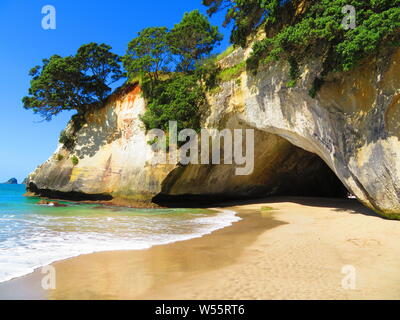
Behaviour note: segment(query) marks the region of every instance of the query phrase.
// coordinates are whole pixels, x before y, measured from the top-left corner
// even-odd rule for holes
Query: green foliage
[[[50,59],[43,59],[43,66],[37,66],[30,71],[30,75],[32,78],[29,90],[29,96],[23,98],[24,109],[30,109],[39,114],[47,121],[64,110],[76,110],[79,114],[84,114],[88,107],[93,104],[102,103],[106,95],[111,91],[110,84],[118,80],[123,76],[119,64],[119,57],[109,51],[112,48],[104,44],[98,45],[94,43],[90,43],[81,47],[75,56],[62,57],[54,54]]]
[[[199,129],[200,125],[200,115],[199,108],[205,101],[204,87],[209,88],[216,86],[219,69],[215,62],[215,57],[210,57],[211,52],[216,44],[222,40],[222,36],[218,31],[217,27],[211,25],[207,17],[196,10],[185,14],[181,22],[175,25],[171,31],[163,27],[143,29],[129,44],[127,52],[123,59],[124,65],[127,70],[130,79],[139,78],[147,102],[147,110],[141,118],[147,130],[156,129],[162,129],[168,133],[169,121],[177,121],[179,130],[186,128]]]
[[[371,53],[376,52],[382,45],[386,43],[399,46],[400,16],[400,1],[396,0],[392,1],[386,1],[370,0],[371,7],[364,6],[358,14],[361,18],[360,20],[361,24],[355,29],[347,32],[342,41],[337,45],[336,50],[339,62],[338,69],[348,71],[360,61]]]
[[[77,110],[81,113],[85,106],[94,102],[92,95],[88,91],[86,86],[87,78],[82,74],[78,61],[72,57],[62,57],[55,55],[48,59],[43,60],[43,67],[37,66],[30,71],[30,75],[33,77],[29,91],[29,96],[23,97],[24,108],[31,109],[36,113],[40,114],[44,119],[49,120],[54,116],[64,110]]]
[[[169,34],[169,43],[172,54],[178,58],[177,71],[184,72],[188,72],[194,70],[196,62],[209,55],[213,49],[215,45],[221,41],[223,37],[219,32],[217,26],[212,26],[206,16],[202,15],[197,9],[193,11],[185,14],[181,22],[175,25]]]
[[[230,40],[233,44],[245,47],[247,44],[249,34],[250,35],[263,23],[267,21],[276,22],[277,13],[278,13],[281,7],[286,1],[272,0],[203,0],[203,4],[209,7],[208,14],[212,15],[220,11],[226,11],[224,26],[226,26],[233,22],[233,27]]]
[[[151,27],[145,29],[138,33],[138,37],[134,38],[128,45],[128,49],[126,54],[123,59],[124,66],[128,73],[130,79],[137,77],[149,79],[151,87],[154,87],[157,81],[159,80],[160,72],[168,72],[169,70],[168,64],[170,63],[171,55],[167,37],[168,33],[168,29],[165,27]]]
[[[224,82],[225,81],[229,81],[238,77],[243,72],[246,70],[246,61],[243,61],[238,64],[232,67],[222,70],[220,74],[219,75],[219,79]]]
[[[265,211],[263,212],[269,211],[273,211],[278,210],[272,207],[267,206],[263,206],[262,208],[261,206],[261,211]]]
[[[140,76],[146,77],[153,87],[160,79],[160,73],[168,73],[173,71],[172,66],[175,65],[175,71],[184,73],[193,72],[197,63],[201,60],[209,56],[215,45],[219,43],[222,39],[222,35],[218,32],[218,27],[211,25],[207,17],[201,14],[198,10],[194,10],[185,14],[181,22],[177,24],[170,31],[165,27],[153,27],[147,28],[138,33],[138,36],[129,43],[127,52],[123,59],[124,66],[128,72],[129,78]],[[175,64],[171,64],[174,60]]]
[[[290,69],[289,73],[290,79],[287,84],[287,88],[288,87],[292,88],[296,86],[297,80],[298,79],[300,75],[300,71],[299,66],[297,62],[294,58],[290,58],[289,61]]]
[[[216,87],[219,83],[219,77],[218,77],[221,71],[221,68],[216,64],[218,57],[214,56],[211,57],[206,59],[202,60],[196,64],[195,74],[198,78],[205,86],[208,90],[210,90]]]
[[[148,141],[147,142],[148,145],[152,146],[157,143],[158,143],[159,139],[158,137],[154,137],[152,140]]]
[[[301,57],[307,53],[313,53],[331,61],[331,71],[347,71],[354,67],[358,62],[370,53],[377,52],[380,46],[388,41],[398,39],[398,31],[400,27],[400,1],[396,0],[392,1],[362,0],[357,1],[337,0],[323,0],[316,3],[311,2],[307,10],[300,19],[294,23],[283,27],[274,37],[265,39],[254,44],[253,59],[259,60],[267,55],[268,60],[289,59],[296,57]],[[357,27],[353,30],[345,31],[342,26],[343,15],[342,8],[346,5],[353,5],[356,9]]]
[[[75,146],[76,140],[75,136],[73,135],[66,131],[68,130],[64,130],[60,132],[59,143],[63,144],[66,149],[70,150]]]
[[[79,113],[72,116],[71,121],[73,132],[74,134],[80,130],[86,122],[85,114],[81,113]]]
[[[184,14],[182,21],[169,30],[165,27],[153,27],[142,30],[129,44],[126,54],[122,60],[130,81],[139,80],[145,96],[148,101],[148,109],[142,119],[147,129],[160,128],[167,130],[170,119],[178,121],[179,128],[198,128],[200,124],[199,108],[204,101],[203,85],[208,88],[216,86],[219,69],[215,62],[215,57],[209,58],[214,46],[222,40],[222,36],[218,31],[218,27],[211,25],[207,17],[197,10]],[[104,44],[89,43],[79,48],[75,56],[62,57],[55,55],[48,59],[43,60],[43,65],[33,68],[30,73],[32,78],[29,96],[23,98],[24,107],[38,113],[47,120],[64,110],[76,110],[77,114],[72,118],[69,130],[61,133],[59,141],[68,149],[75,147],[76,133],[85,125],[85,115],[91,108],[102,105],[111,90],[110,85],[125,76],[121,69],[121,58],[111,52],[111,47]]]
[[[111,91],[110,85],[118,81],[124,77],[121,67],[121,58],[117,55],[111,52],[111,45],[92,43],[84,45],[79,48],[75,58],[76,58],[80,66],[81,71],[87,76],[90,83],[88,86],[93,92],[99,102],[104,102],[105,98]]]
[[[261,26],[265,28],[268,37],[254,43],[252,56],[248,59],[248,68],[256,72],[260,65],[279,60],[285,60],[291,64],[291,72],[289,84],[294,85],[295,75],[292,62],[299,64],[307,57],[321,58],[324,66],[320,72],[320,79],[316,81],[309,92],[314,96],[323,82],[323,78],[331,72],[352,70],[363,59],[379,52],[383,46],[399,46],[400,14],[400,0],[322,0],[318,1],[308,0],[303,1],[297,0],[288,1],[268,0],[203,0],[208,7],[210,14],[227,9],[226,16],[226,23],[233,22],[234,26],[231,41],[235,44],[243,46],[248,45],[248,37],[256,32]],[[353,5],[356,10],[356,29],[344,30],[342,22],[345,15],[342,11],[345,5]]]
[[[78,156],[77,158],[74,154],[74,156],[72,156],[71,161],[74,166],[78,165],[79,161]]]
[[[65,157],[61,154],[57,154],[57,155],[56,157],[57,161],[62,161],[64,158]]]
[[[190,75],[178,74],[171,79],[158,83],[154,90],[154,96],[149,102],[146,112],[141,118],[147,130],[156,129],[161,129],[167,132],[169,128],[169,121],[178,121],[178,130],[189,128],[196,130],[200,128],[200,117],[199,106],[204,103],[205,97],[201,86],[196,75]]]
[[[289,88],[294,88],[296,85],[297,81],[294,79],[292,79],[290,80],[286,83],[286,86]]]
[[[230,54],[234,52],[235,48],[232,44],[231,46],[228,47],[225,51],[221,53],[216,57],[217,61],[219,61],[225,58],[230,55]]]

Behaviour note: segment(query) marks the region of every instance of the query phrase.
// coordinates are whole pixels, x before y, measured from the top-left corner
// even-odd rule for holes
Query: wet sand
[[[200,238],[156,247],[140,251],[117,251],[91,254],[53,263],[57,274],[56,290],[42,290],[41,283],[43,276],[40,269],[29,275],[0,284],[0,299],[400,299],[400,222],[383,219],[353,200],[297,198],[272,198],[267,200],[227,206],[223,208],[237,211],[242,220],[226,228]],[[355,289],[343,287],[343,268],[349,265],[355,272]],[[265,205],[277,210],[261,210]]]

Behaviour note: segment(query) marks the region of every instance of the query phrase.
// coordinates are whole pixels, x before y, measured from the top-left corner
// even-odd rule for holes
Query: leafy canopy
[[[168,66],[172,57],[169,49],[167,37],[168,33],[168,29],[165,27],[150,27],[139,32],[137,37],[132,40],[128,45],[128,48],[126,54],[123,58],[124,67],[128,72],[130,78],[143,77],[147,77],[153,86],[159,80],[160,72],[168,72],[169,68]]]
[[[233,27],[231,35],[231,43],[245,47],[247,43],[247,37],[253,33],[259,26],[267,20],[274,23],[276,22],[277,14],[283,4],[287,2],[287,0],[284,1],[280,0],[203,0],[203,4],[208,7],[208,14],[211,15],[221,11],[226,11],[224,26],[226,26],[233,22]]]
[[[291,66],[291,76],[295,78],[298,65],[303,62],[305,57],[322,58],[323,68],[320,73],[320,77],[316,79],[315,85],[319,87],[328,73],[334,71],[348,71],[357,65],[362,59],[378,53],[381,48],[394,45],[399,46],[400,28],[400,0],[293,0],[289,1],[269,0],[202,0],[209,8],[209,15],[221,10],[226,10],[226,24],[232,22],[234,26],[231,40],[235,45],[246,46],[251,38],[260,28],[264,29],[267,36],[264,40],[254,41],[252,55],[248,61],[248,67],[254,71],[261,65],[271,61],[283,59],[289,62]],[[354,6],[356,13],[356,29],[345,30],[341,24],[345,15],[342,9],[348,5]]]
[[[94,88],[97,99],[102,102],[104,101],[106,97],[111,91],[110,85],[120,80],[124,75],[120,65],[121,59],[118,55],[111,52],[111,46],[103,44],[91,43],[81,46],[76,54],[76,58],[81,67],[82,72],[87,76],[89,76]]]
[[[186,72],[194,70],[196,62],[209,55],[216,45],[219,44],[223,37],[219,32],[217,26],[212,26],[207,18],[197,10],[184,14],[182,21],[174,26],[169,35],[169,44],[172,54],[176,56],[178,61],[177,67],[177,71]]]
[[[110,85],[124,76],[119,65],[120,59],[117,55],[110,52],[111,48],[104,44],[99,45],[94,43],[81,46],[75,56],[62,57],[58,55],[54,55],[48,59],[43,59],[43,65],[34,67],[29,73],[32,78],[29,90],[29,95],[24,97],[22,101],[25,109],[29,109],[40,115],[46,120],[50,120],[55,116],[64,110],[77,110],[79,115],[85,113],[89,105],[104,102],[106,97],[111,91]]]
[[[177,121],[178,125],[178,130],[189,128],[196,129],[200,128],[200,121],[199,106],[205,102],[205,94],[195,75],[191,75],[177,74],[176,76],[157,85],[154,91],[154,97],[150,100],[145,113],[141,119],[144,123],[147,130],[157,128],[168,132],[169,126],[169,121]]]
[[[40,114],[46,120],[51,120],[51,118],[64,110],[74,110],[83,111],[84,106],[94,102],[92,93],[88,91],[90,80],[81,72],[79,64],[75,58],[71,56],[67,57],[62,57],[54,54],[50,59],[43,59],[43,66],[37,66],[30,71],[30,76],[32,76],[31,85],[29,89],[29,95],[23,98],[24,109],[31,109],[36,113]]]
[[[218,27],[211,25],[207,17],[196,10],[185,14],[181,22],[175,25],[172,30],[162,27],[145,28],[129,43],[127,52],[123,59],[124,65],[127,70],[130,79],[134,79],[140,76],[142,83],[142,88],[148,101],[147,110],[142,119],[147,130],[161,128],[168,131],[170,121],[178,121],[178,128],[189,128],[198,129],[200,125],[200,115],[199,108],[204,101],[204,93],[201,81],[211,84],[214,80],[206,74],[208,70],[212,70],[213,66],[204,64],[214,48],[222,39],[222,35],[218,31]]]

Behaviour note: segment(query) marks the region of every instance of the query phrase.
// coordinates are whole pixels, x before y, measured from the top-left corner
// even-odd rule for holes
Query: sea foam
[[[110,209],[96,210],[79,205],[68,208],[41,208],[33,207],[31,203],[29,208],[14,210],[9,207],[2,212],[0,207],[0,283],[31,273],[36,269],[57,261],[95,252],[121,250],[144,250],[156,245],[161,245],[201,237],[222,228],[229,226],[240,219],[235,212],[228,210],[221,210],[216,214],[194,212],[179,210],[142,210],[138,212],[133,209],[128,210]]]

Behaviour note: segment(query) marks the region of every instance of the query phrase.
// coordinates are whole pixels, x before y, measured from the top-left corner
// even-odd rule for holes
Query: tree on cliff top
[[[169,44],[172,54],[178,58],[177,65],[177,71],[182,72],[189,72],[195,70],[195,64],[202,59],[210,54],[214,48],[223,38],[222,34],[219,33],[217,26],[212,26],[207,17],[202,14],[197,10],[191,12],[185,13],[181,22],[175,25],[168,35],[169,40]]]
[[[160,72],[168,72],[169,70],[168,65],[171,59],[171,54],[168,46],[168,42],[167,38],[168,30],[166,27],[149,27],[139,32],[137,37],[132,40],[128,45],[128,48],[126,54],[123,58],[123,64],[128,73],[129,78],[142,77],[147,78],[150,82],[151,87],[154,87],[156,83],[159,80]]]
[[[159,79],[160,72],[170,72],[174,70],[178,72],[188,73],[194,71],[196,63],[209,55],[216,45],[221,41],[223,37],[219,32],[217,26],[212,26],[207,17],[201,14],[198,10],[185,13],[183,19],[170,30],[165,27],[152,27],[144,29],[129,43],[126,55],[123,57],[124,66],[128,72],[130,78],[145,75],[154,86]],[[171,63],[175,60],[175,64]]]
[[[287,2],[287,0],[281,1],[283,0],[203,0],[203,4],[208,7],[208,14],[211,15],[224,10],[226,13],[224,22],[224,26],[226,26],[233,22],[233,27],[231,35],[231,43],[244,47],[247,43],[247,37],[263,23],[267,19],[276,22],[277,11],[279,10],[280,6]]]
[[[24,108],[33,110],[36,113],[40,114],[44,119],[49,121],[54,116],[64,110],[76,110],[81,113],[85,106],[94,102],[92,95],[87,88],[88,78],[83,74],[77,61],[74,57],[70,56],[66,57],[61,57],[57,55],[53,55],[50,59],[43,59],[43,66],[37,66],[30,71],[30,76],[32,76],[31,85],[29,89],[29,95],[23,98]]]
[[[99,45],[92,43],[80,48],[75,56],[62,57],[54,54],[51,58],[43,60],[43,65],[34,67],[29,74],[32,78],[29,90],[29,95],[23,98],[23,104],[25,109],[30,109],[39,114],[48,122],[51,118],[64,110],[77,110],[78,114],[82,114],[86,111],[88,106],[97,103],[102,103],[107,95],[111,90],[109,85],[123,77],[119,64],[120,58],[116,55],[110,52],[111,47],[103,44]]]
[[[142,88],[148,101],[146,112],[141,118],[147,130],[161,128],[168,131],[170,121],[177,121],[179,129],[188,128],[198,129],[200,125],[200,116],[199,107],[204,101],[204,93],[197,67],[202,59],[209,56],[216,44],[222,40],[222,36],[219,32],[217,27],[211,25],[207,17],[196,10],[185,14],[180,23],[176,24],[172,30],[162,27],[147,28],[143,30],[129,43],[127,52],[123,59],[124,65],[131,80],[139,75],[142,79]],[[161,71],[169,74],[160,78]]]
[[[111,46],[104,44],[90,43],[80,47],[76,55],[76,59],[81,67],[82,71],[89,79],[93,87],[94,92],[99,102],[104,102],[105,98],[111,91],[110,85],[125,77],[121,67],[121,58],[117,55],[111,52]]]

